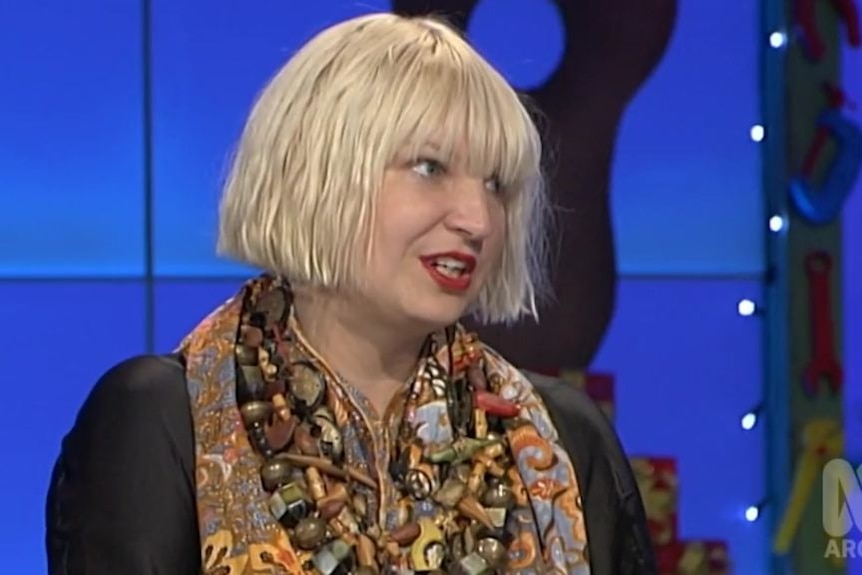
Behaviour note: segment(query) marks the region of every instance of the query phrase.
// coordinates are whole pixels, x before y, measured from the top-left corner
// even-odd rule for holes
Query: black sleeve
[[[574,464],[581,491],[588,539],[591,572],[595,575],[654,575],[658,573],[641,495],[627,456],[611,423],[600,409],[582,390],[558,379],[525,372],[546,404],[562,441]]]
[[[99,380],[79,413],[73,429],[65,438],[51,478],[46,507],[46,542],[50,575],[189,575],[200,572],[200,553],[194,497],[194,434],[182,367],[176,358],[138,357],[114,367]]]

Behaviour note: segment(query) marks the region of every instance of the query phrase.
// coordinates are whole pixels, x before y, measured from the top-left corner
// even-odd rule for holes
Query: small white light
[[[765,133],[765,128],[761,125],[758,124],[751,127],[750,134],[751,139],[755,142],[760,142],[764,139]]]
[[[776,49],[780,48],[785,45],[786,41],[786,35],[782,32],[777,31],[770,34],[769,38],[769,42],[771,47]]]
[[[775,215],[769,219],[769,227],[772,232],[778,232],[782,230],[784,226],[784,220],[781,216]]]
[[[756,310],[756,304],[752,300],[748,299],[741,299],[738,304],[738,313],[742,316],[750,316],[754,314]]]
[[[760,510],[758,506],[749,506],[745,511],[745,518],[750,522],[756,521],[759,517]]]
[[[758,418],[756,412],[749,412],[744,415],[741,420],[741,425],[744,430],[750,430],[754,428],[757,423]]]

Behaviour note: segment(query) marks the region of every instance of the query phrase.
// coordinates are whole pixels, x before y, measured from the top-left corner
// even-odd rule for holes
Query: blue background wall
[[[169,351],[196,321],[235,290],[245,270],[213,257],[216,203],[227,156],[255,93],[289,54],[321,27],[387,3],[326,0],[312,4],[253,0],[240,4],[223,0],[152,0],[152,227],[145,226],[144,90],[140,0],[41,0],[4,5],[0,19],[0,66],[5,76],[0,96],[0,186],[4,198],[0,221],[0,347],[7,393],[0,428],[13,469],[0,475],[0,492],[6,494],[6,519],[0,528],[0,548],[6,573],[43,573],[43,501],[52,461],[83,397],[100,374],[120,359],[145,351],[150,328],[158,351]],[[758,2],[731,0],[723,3],[681,2],[677,31],[667,56],[629,110],[620,133],[612,189],[616,239],[622,276],[617,314],[594,367],[618,376],[618,427],[631,453],[677,457],[681,473],[681,536],[729,540],[738,573],[765,573],[764,549],[769,539],[761,524],[744,521],[744,508],[762,497],[764,475],[762,430],[741,431],[738,417],[759,401],[762,384],[759,320],[737,316],[736,303],[741,297],[759,297],[764,216],[761,210],[759,149],[747,134],[758,118]],[[479,48],[517,84],[529,85],[551,70],[563,35],[553,27],[553,11],[540,9],[538,0],[498,0],[498,14],[483,6],[470,30]],[[521,54],[497,30],[521,30]],[[154,286],[153,310],[147,308],[147,285]]]

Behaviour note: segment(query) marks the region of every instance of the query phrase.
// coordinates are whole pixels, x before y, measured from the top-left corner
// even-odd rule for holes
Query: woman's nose
[[[476,178],[463,177],[453,186],[450,212],[447,218],[447,226],[462,235],[474,241],[480,241],[486,238],[491,232],[491,193],[487,190],[484,182]]]

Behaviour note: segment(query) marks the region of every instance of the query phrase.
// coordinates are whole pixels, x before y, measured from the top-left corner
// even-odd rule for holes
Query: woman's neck
[[[417,335],[412,338],[405,332],[362,313],[368,307],[349,303],[341,298],[295,294],[294,311],[303,339],[337,375],[362,392],[378,413],[382,415],[393,396],[416,371],[418,356],[428,336]]]

